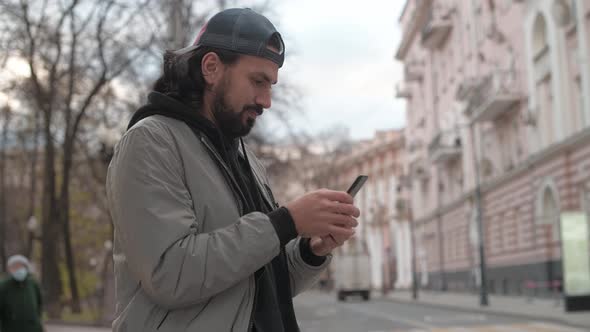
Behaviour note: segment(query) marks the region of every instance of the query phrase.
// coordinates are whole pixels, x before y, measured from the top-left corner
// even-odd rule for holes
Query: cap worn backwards
[[[255,12],[248,8],[232,8],[219,12],[210,19],[201,30],[192,46],[175,51],[176,54],[184,54],[203,46],[222,49],[232,51],[238,53],[262,57],[272,61],[282,68],[284,61],[285,47],[281,36],[272,23],[264,16]],[[269,49],[268,45],[272,42],[279,46],[277,50]]]

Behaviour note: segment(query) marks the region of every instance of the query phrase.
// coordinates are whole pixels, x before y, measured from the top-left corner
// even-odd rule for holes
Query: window
[[[535,20],[533,31],[533,53],[534,59],[538,57],[548,49],[546,20],[540,13]]]
[[[552,179],[546,179],[537,195],[537,201],[535,223],[540,226],[543,225],[551,225],[552,241],[558,241],[560,237],[559,230],[560,207],[559,202],[559,196],[556,184]]]

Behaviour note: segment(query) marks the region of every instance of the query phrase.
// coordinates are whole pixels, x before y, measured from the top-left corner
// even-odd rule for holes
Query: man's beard
[[[260,116],[263,112],[263,108],[258,105],[246,105],[240,112],[236,112],[226,101],[225,84],[215,93],[215,98],[213,102],[213,113],[220,130],[226,136],[230,138],[236,138],[248,135],[255,124],[256,120],[255,118],[248,117],[246,123],[243,123],[243,119],[245,112],[254,111]]]

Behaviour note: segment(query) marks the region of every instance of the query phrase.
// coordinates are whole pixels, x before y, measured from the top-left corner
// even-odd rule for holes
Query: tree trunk
[[[35,112],[34,122],[33,144],[33,148],[31,152],[30,186],[28,214],[28,218],[35,215],[36,202],[37,180],[37,171],[38,151],[39,145],[40,125],[40,121],[39,112]],[[33,250],[35,235],[34,231],[27,228],[29,232],[29,242],[27,248],[27,257],[31,258],[33,254]]]
[[[6,170],[6,147],[10,117],[10,109],[6,107],[3,111],[3,118],[4,122],[2,128],[2,132],[0,146],[0,256],[1,268],[5,269],[7,257],[6,252],[6,226],[7,222],[6,203],[5,168]]]
[[[81,308],[80,301],[75,270],[75,259],[73,253],[71,241],[70,221],[69,217],[70,205],[69,185],[70,183],[73,152],[73,141],[67,137],[64,143],[63,178],[61,193],[60,206],[62,211],[61,218],[63,228],[64,242],[64,247],[68,272],[69,285],[72,298],[72,311],[75,313],[81,313]]]
[[[44,165],[43,188],[42,221],[42,257],[41,261],[42,271],[42,285],[44,292],[47,311],[50,318],[59,318],[61,311],[61,306],[59,302],[62,289],[61,280],[59,269],[59,255],[58,248],[60,229],[58,226],[59,218],[56,195],[56,186],[55,179],[56,175],[55,166],[55,148],[51,134],[50,121],[46,116],[44,127]]]

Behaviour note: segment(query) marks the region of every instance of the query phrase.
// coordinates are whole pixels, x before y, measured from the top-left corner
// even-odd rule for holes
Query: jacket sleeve
[[[286,251],[290,278],[291,288],[293,297],[305,291],[315,284],[319,279],[322,272],[326,269],[330,262],[332,256],[328,255],[323,263],[318,266],[311,265],[305,262],[301,255],[301,251],[300,246],[302,242],[302,238],[299,237],[291,242],[286,246]]]
[[[180,157],[171,135],[164,129],[141,126],[133,128],[126,133],[118,145],[107,175],[107,195],[111,214],[118,237],[118,243],[131,272],[154,303],[168,309],[182,308],[202,302],[247,278],[277,255],[280,250],[279,240],[267,215],[257,212],[251,213],[233,221],[225,222],[231,226],[208,233],[199,233],[197,213],[212,215],[213,211],[194,211],[192,199],[184,182],[184,172]]]

